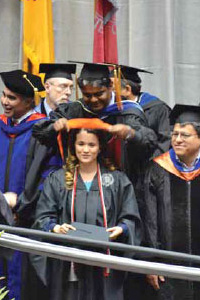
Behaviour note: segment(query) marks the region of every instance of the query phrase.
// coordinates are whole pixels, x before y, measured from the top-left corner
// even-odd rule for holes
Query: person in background
[[[72,93],[74,85],[73,83],[72,74],[75,74],[76,70],[76,64],[57,64],[41,63],[39,69],[39,73],[45,73],[44,81],[44,85],[46,93],[46,97],[35,107],[35,111],[49,116],[51,111],[56,109],[60,103],[66,103],[70,101],[70,97]]]
[[[141,79],[138,73],[152,73],[141,69],[125,66],[121,66],[121,94],[125,99],[133,101],[139,103],[143,109],[148,122],[150,128],[156,133],[157,137],[157,146],[154,153],[154,157],[169,150],[170,144],[170,128],[169,115],[171,110],[169,106],[164,102],[157,97],[146,92],[141,92]]]
[[[145,227],[145,239],[146,245],[150,247],[175,251],[198,255],[200,254],[200,242],[199,235],[200,227],[199,223],[200,205],[199,199],[200,179],[200,106],[181,105],[177,104],[172,111],[170,118],[173,129],[171,136],[171,140],[172,148],[168,151],[154,159],[145,177],[145,217],[144,221]],[[148,299],[180,299],[184,300],[189,299],[193,300],[199,299],[200,291],[200,284],[196,282],[164,278],[160,276],[152,275],[148,275],[147,280],[150,285],[143,289],[141,299],[146,299],[148,294]]]
[[[157,97],[145,92],[141,92],[141,79],[137,73],[152,73],[145,70],[122,65],[116,65],[114,69],[110,71],[110,77],[114,87],[116,81],[121,82],[121,93],[122,99],[134,102],[139,104],[143,110],[147,120],[149,126],[154,132],[157,138],[153,153],[150,155],[153,157],[157,156],[163,153],[169,149],[170,145],[170,126],[169,117],[170,109],[167,104],[162,101]],[[146,170],[148,166],[148,161],[144,158],[144,164],[139,174],[136,189],[136,194],[139,206],[139,209],[142,221],[144,221],[144,175]],[[132,294],[134,290],[134,300],[137,300],[137,294],[140,287],[140,281],[143,280],[143,275],[130,273],[127,278],[125,290],[125,300],[132,300]],[[134,160],[130,160],[130,169],[134,170]],[[114,74],[116,71],[116,75]]]
[[[110,163],[105,154],[107,146],[106,139],[106,134],[100,130],[82,129],[71,130],[69,135],[70,139],[69,147],[70,153],[67,159],[65,167],[53,173],[46,179],[42,193],[36,209],[36,224],[33,226],[41,230],[67,234],[71,231],[76,230],[72,222],[74,221],[93,225],[103,228],[109,233],[110,239],[120,242],[138,245],[141,239],[140,224],[140,218],[132,184],[124,173],[119,171]],[[112,270],[106,276],[104,268],[75,264],[73,271],[73,279],[70,270],[70,263],[57,260],[47,259],[47,265],[50,269],[45,270],[49,280],[47,278],[47,288],[49,292],[48,299],[53,300],[69,299],[118,300],[123,300],[123,284],[125,273],[120,271]],[[93,120],[89,120],[91,125]]]
[[[15,214],[15,219],[11,220],[11,213],[8,213],[8,216],[4,215],[3,224],[16,225],[29,228],[32,224],[35,216],[35,207],[41,191],[43,182],[48,173],[61,165],[61,158],[54,156],[53,150],[39,143],[32,135],[32,129],[34,124],[43,119],[45,116],[34,111],[35,102],[34,101],[36,90],[40,91],[44,90],[40,77],[27,73],[21,70],[15,70],[13,71],[0,73],[0,75],[5,86],[1,98],[1,102],[4,113],[0,117],[0,141],[1,145],[0,150],[0,191],[4,198],[4,202],[8,204],[7,210],[12,209],[13,214]],[[21,290],[22,284],[21,269],[22,253],[14,252],[10,262],[3,261],[4,269],[1,268],[1,276],[6,276],[7,282],[7,286],[10,291],[10,297],[16,300],[21,299]]]

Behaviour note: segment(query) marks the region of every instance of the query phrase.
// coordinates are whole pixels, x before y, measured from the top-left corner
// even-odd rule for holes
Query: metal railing
[[[200,263],[200,256],[177,252],[171,251],[162,250],[151,248],[130,245],[114,242],[106,242],[95,240],[88,239],[84,238],[79,238],[72,236],[64,234],[57,234],[49,232],[45,232],[40,230],[22,228],[18,227],[14,227],[5,225],[0,225],[0,231],[5,231],[5,232],[33,238],[47,240],[47,241],[64,243],[65,244],[82,245],[90,247],[97,248],[105,249],[109,248],[112,250],[127,252],[132,252],[133,255],[137,254],[141,257],[148,258],[159,258],[171,260],[184,261],[188,263]]]
[[[2,233],[0,239],[0,246],[12,249],[39,255],[46,256],[58,259],[89,265],[103,267],[120,270],[138,273],[149,274],[156,274],[174,278],[197,281],[200,281],[200,268],[187,267],[176,265],[144,261],[132,259],[111,255],[102,254],[102,253],[85,250],[42,242],[27,238],[6,233]],[[74,243],[81,240],[87,240],[83,239],[74,238],[70,237],[70,240],[73,240],[73,244]],[[61,238],[61,236],[59,235],[47,233],[48,234]],[[128,250],[135,251],[134,246],[129,246],[133,248]],[[136,247],[139,252],[141,247]],[[65,242],[68,238],[65,234]],[[90,245],[95,243],[90,241]],[[160,250],[156,250],[157,254],[158,254]],[[116,243],[107,243],[113,245]],[[142,248],[143,251],[148,248]],[[193,256],[189,256],[190,259]],[[174,252],[175,255],[178,254]],[[198,257],[196,255],[196,260]],[[15,228],[16,230],[19,228]],[[41,233],[45,234],[44,232]]]

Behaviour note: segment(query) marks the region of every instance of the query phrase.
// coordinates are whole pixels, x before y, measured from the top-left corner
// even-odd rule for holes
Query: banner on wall
[[[100,63],[105,62],[114,63],[118,63],[117,37],[116,15],[116,11],[118,10],[117,0],[95,0],[94,19],[94,35],[93,58],[93,62],[97,62]]]
[[[39,69],[39,65],[41,62],[46,63],[54,62],[54,44],[53,25],[52,0],[23,0],[23,63],[23,70],[31,73],[38,74]]]

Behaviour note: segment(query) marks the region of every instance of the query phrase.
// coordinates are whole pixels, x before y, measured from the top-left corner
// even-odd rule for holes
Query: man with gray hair
[[[73,88],[73,83],[72,74],[75,74],[76,70],[76,64],[55,64],[43,63],[40,64],[39,73],[45,73],[44,81],[44,85],[46,93],[46,96],[39,104],[35,109],[37,112],[42,113],[48,116],[52,110],[55,110],[60,103],[66,103],[70,101],[69,99],[72,94]]]

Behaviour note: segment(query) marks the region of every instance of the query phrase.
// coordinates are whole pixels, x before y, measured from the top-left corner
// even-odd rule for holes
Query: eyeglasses
[[[171,132],[171,137],[175,139],[177,139],[180,135],[180,139],[181,138],[184,140],[186,140],[193,136],[197,136],[197,134],[191,134],[183,132]]]
[[[69,89],[71,92],[75,89],[73,88],[75,87],[64,84],[61,84],[57,85],[53,83],[49,82],[49,84],[57,88],[57,90],[62,91],[62,92],[66,90],[67,89]]]

